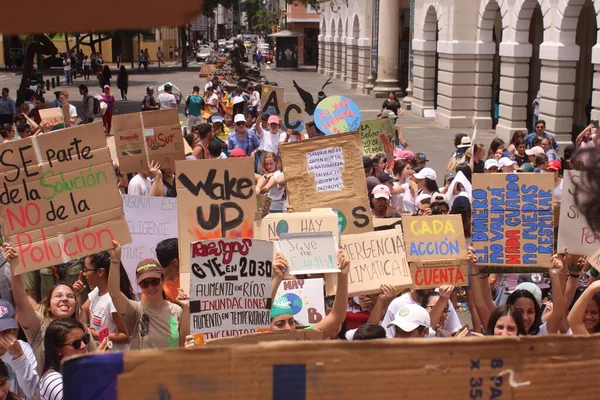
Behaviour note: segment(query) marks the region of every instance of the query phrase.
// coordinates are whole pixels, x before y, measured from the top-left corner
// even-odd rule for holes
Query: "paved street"
[[[433,119],[429,119],[418,117],[410,112],[405,112],[404,116],[398,119],[398,123],[413,152],[421,151],[427,155],[431,166],[442,176],[452,149],[453,134],[461,131],[444,129],[434,123]],[[159,68],[153,66],[147,73],[129,69],[130,81],[128,101],[118,101],[117,106],[119,113],[139,112],[141,100],[145,94],[145,89],[149,84],[156,87],[170,81],[182,90],[185,96],[191,92],[192,85],[204,86],[205,80],[198,77],[200,65],[194,62],[185,71],[175,65]],[[314,71],[279,71],[263,68],[263,72],[269,79],[284,87],[286,100],[302,103],[298,94],[292,85],[292,79],[301,87],[315,96],[327,79]],[[348,88],[343,82],[334,79],[325,89],[326,94],[331,95],[335,94],[347,96],[354,100],[360,108],[363,119],[375,118],[380,109],[383,99],[376,99],[370,96],[356,93],[356,91]],[[73,105],[79,107],[81,98],[77,86],[82,83],[87,84],[92,95],[100,91],[97,79],[84,80],[79,76],[71,87],[67,87]],[[10,88],[13,98],[20,81],[20,75],[14,76],[3,72],[0,76],[0,86]],[[478,133],[478,138],[487,145],[494,136],[493,131]],[[116,66],[111,66],[113,73],[113,90],[116,98],[121,99],[116,86]],[[46,79],[56,75],[62,75],[62,71],[58,69],[44,75]],[[52,93],[46,95],[47,102],[53,100]],[[183,105],[179,109],[183,113]],[[65,79],[61,76],[61,82]]]

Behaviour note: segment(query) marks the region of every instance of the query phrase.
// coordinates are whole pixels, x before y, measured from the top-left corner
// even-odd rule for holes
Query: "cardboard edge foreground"
[[[238,399],[277,398],[285,392],[303,393],[302,399],[380,398],[389,396],[391,383],[412,382],[401,387],[401,398],[413,399],[426,394],[431,398],[470,398],[472,382],[483,381],[481,398],[500,397],[515,399],[595,399],[600,388],[600,379],[582,379],[583,367],[587,372],[600,366],[600,336],[548,335],[547,336],[502,338],[494,337],[451,339],[412,339],[351,342],[312,341],[298,342],[276,342],[192,350],[149,350],[120,353],[89,355],[67,360],[63,365],[65,400],[124,399],[130,400],[169,397],[176,399]],[[162,373],[156,375],[156,369],[160,364]]]

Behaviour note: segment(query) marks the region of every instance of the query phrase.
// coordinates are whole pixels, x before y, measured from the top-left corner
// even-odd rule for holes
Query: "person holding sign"
[[[272,297],[274,300],[271,310],[271,331],[282,330],[314,329],[323,331],[323,338],[327,338],[333,334],[337,334],[346,316],[348,293],[348,274],[350,262],[343,254],[341,250],[338,253],[338,264],[340,271],[337,276],[337,288],[334,303],[330,313],[319,322],[311,326],[301,326],[294,318],[291,305],[287,300],[281,297],[276,298],[276,294],[285,274],[288,270],[288,262],[281,252],[276,254],[273,264]]]
[[[85,314],[82,310],[78,294],[71,285],[65,282],[58,282],[48,293],[40,307],[27,295],[22,275],[15,275],[13,270],[12,281],[13,297],[18,316],[18,322],[23,329],[27,338],[27,342],[31,345],[38,363],[38,372],[42,372],[42,368],[45,364],[44,347],[44,337],[47,328],[50,323],[59,319],[72,318],[85,325]],[[8,243],[3,243],[3,258],[9,261],[17,257],[17,250]],[[96,351],[96,345],[92,339],[86,345],[88,352]],[[90,333],[86,331],[87,336]]]
[[[587,288],[575,303],[568,316],[568,322],[574,334],[589,335],[600,332],[600,281],[595,281]]]
[[[270,213],[280,213],[285,211],[286,196],[284,175],[281,169],[281,165],[280,160],[275,153],[268,151],[262,153],[261,171],[265,174],[259,177],[256,188],[257,193],[265,194],[272,199],[270,209]]]
[[[140,302],[128,299],[121,290],[121,277],[117,268],[111,268],[109,272],[109,292],[115,307],[130,336],[130,346],[131,350],[155,348],[177,348],[184,345],[184,339],[189,332],[189,317],[185,316],[181,307],[168,301],[163,298],[164,276],[163,269],[157,261],[151,259],[147,259],[140,262],[136,269],[136,279],[142,290],[145,299]],[[108,252],[112,255],[109,263],[117,265],[121,263],[121,245],[113,240],[114,249]],[[187,315],[190,310],[186,310]]]

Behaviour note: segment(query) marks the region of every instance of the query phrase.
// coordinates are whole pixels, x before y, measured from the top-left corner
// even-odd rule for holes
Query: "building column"
[[[575,93],[576,68],[579,57],[579,47],[575,45],[559,46],[555,43],[543,43],[540,47],[540,57],[542,61],[540,91],[542,97],[540,103],[540,119],[545,119],[547,130],[555,135],[557,142],[571,143],[571,134],[573,126],[573,104]]]
[[[345,81],[347,73],[348,60],[347,59],[347,46],[346,42],[347,40],[346,36],[342,36],[340,44],[341,48],[341,61],[340,80]]]
[[[326,35],[325,38],[325,56],[324,75],[328,76],[332,76],[333,74],[334,61],[333,60],[333,40],[332,36]]]
[[[358,39],[348,38],[346,40],[346,57],[344,61],[346,67],[345,82],[349,83],[351,88],[354,89],[357,87],[358,79]]]
[[[362,93],[366,93],[365,87],[368,83],[370,74],[370,61],[371,53],[370,55],[371,47],[370,49],[371,38],[361,38],[357,40],[358,44],[358,70],[357,81],[358,79],[357,87]]]
[[[325,58],[325,49],[324,36],[322,35],[318,35],[318,73],[323,74],[324,74]]]
[[[334,49],[334,72],[333,77],[337,79],[341,78],[342,62],[342,46],[341,37],[336,36],[334,39],[335,46]]]
[[[423,111],[427,109],[433,109],[434,105],[435,87],[437,83],[435,79],[436,53],[436,41],[413,40],[413,98],[411,111],[420,116],[423,116]]]
[[[600,63],[594,62],[594,71],[593,86],[592,105],[591,118],[600,120]]]
[[[473,103],[475,99],[475,89],[477,84],[476,63],[475,54],[452,54],[439,52],[438,71],[438,91],[436,115],[436,123],[448,128],[471,128],[474,111]],[[488,83],[484,79],[478,83],[484,85],[486,84],[491,85],[491,76]]]
[[[400,9],[400,0],[386,0],[379,3],[379,27],[378,50],[378,65],[377,78],[372,93],[377,97],[386,97],[390,91],[399,92],[400,90],[398,79],[398,61],[399,39]]]

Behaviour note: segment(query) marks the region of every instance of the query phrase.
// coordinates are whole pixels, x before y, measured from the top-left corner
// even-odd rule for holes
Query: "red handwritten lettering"
[[[11,231],[15,230],[15,221],[21,228],[34,227],[40,223],[41,214],[40,209],[38,205],[32,202],[25,205],[20,205],[18,210],[19,216],[10,209],[6,209],[6,215]]]
[[[193,244],[192,257],[207,257],[213,255],[217,257],[223,255],[223,264],[229,264],[233,258],[233,254],[238,253],[244,256],[249,253],[252,243],[252,239],[241,239],[241,242],[237,241],[225,242],[227,241],[219,240],[208,242],[197,242]]]
[[[459,267],[427,267],[423,268],[418,268],[415,273],[414,282],[417,287],[438,287],[445,284],[450,284],[459,286],[468,284],[465,278]]]

